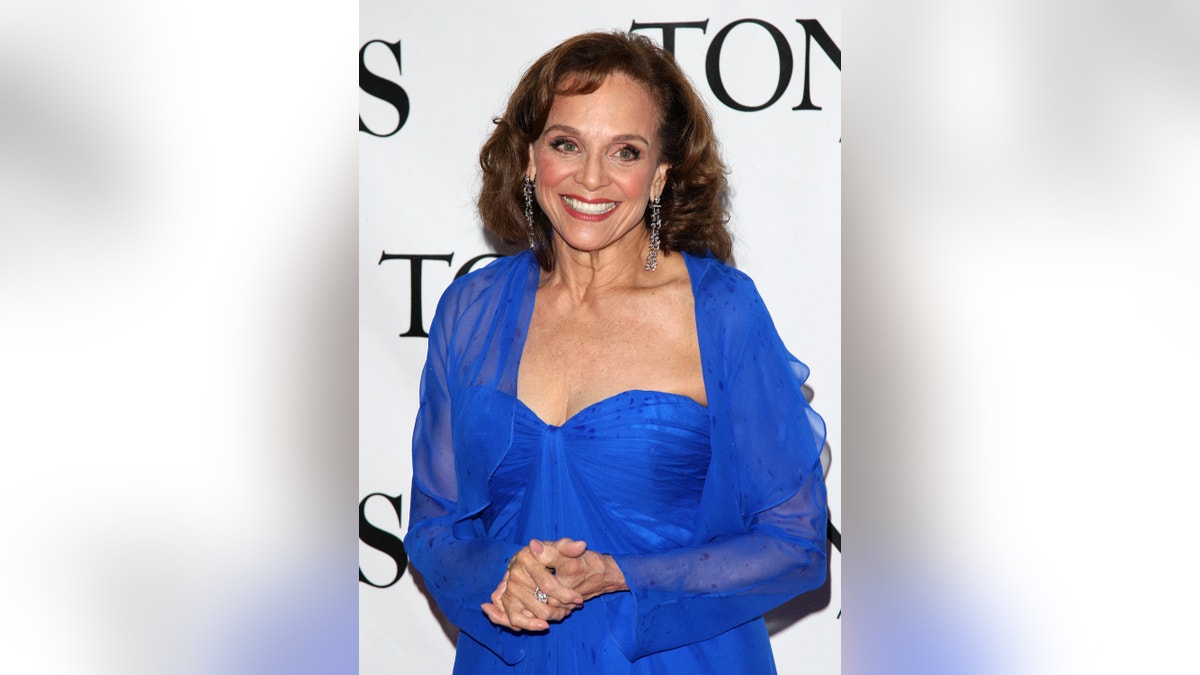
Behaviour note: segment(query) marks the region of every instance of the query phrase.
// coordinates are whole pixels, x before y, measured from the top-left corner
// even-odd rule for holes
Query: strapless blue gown
[[[422,380],[421,407],[414,433],[412,507],[405,548],[439,607],[460,629],[454,673],[599,674],[645,673],[758,675],[776,672],[762,613],[825,581],[825,496],[818,455],[824,428],[799,391],[806,369],[785,351],[749,279],[716,261],[686,256],[692,280],[708,407],[677,394],[639,390],[620,393],[583,409],[560,426],[548,425],[516,397],[516,374],[537,286],[537,264],[526,254],[498,261],[455,282],[442,298],[430,332],[430,354]],[[479,607],[499,583],[509,557],[533,539],[553,540],[562,537],[584,540],[592,551],[613,555],[631,590],[599,596],[540,634],[516,633],[491,624]]]
[[[489,537],[523,543],[534,538],[552,540],[565,536],[586,541],[591,549],[614,554],[645,553],[688,546],[695,536],[696,518],[710,453],[707,410],[691,398],[662,392],[634,391],[612,396],[580,411],[560,427],[548,425],[517,399],[497,391],[499,398],[511,400],[515,408],[512,444],[492,478],[493,502],[481,515]],[[515,669],[509,669],[493,654],[467,637],[459,640],[456,673],[661,673],[772,672],[768,662],[746,671],[744,637],[727,633],[725,638],[648,656],[631,664],[613,641],[603,638],[608,629],[603,607],[587,605],[542,635],[525,636],[527,656]],[[733,660],[741,670],[724,668]]]

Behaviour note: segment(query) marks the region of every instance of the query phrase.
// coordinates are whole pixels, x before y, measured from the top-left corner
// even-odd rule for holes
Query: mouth
[[[561,199],[565,206],[570,210],[586,216],[598,216],[606,214],[610,212],[617,207],[617,202],[609,201],[604,201],[590,202],[574,197],[563,195]]]

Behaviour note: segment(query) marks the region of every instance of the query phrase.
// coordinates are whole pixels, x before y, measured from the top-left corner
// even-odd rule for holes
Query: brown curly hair
[[[618,72],[643,85],[658,108],[662,160],[670,166],[662,196],[660,246],[664,253],[681,250],[696,255],[710,254],[727,263],[732,255],[732,240],[726,225],[729,215],[724,203],[726,172],[708,110],[672,56],[645,36],[619,32],[592,32],[570,38],[540,57],[521,77],[502,116],[493,119],[496,128],[481,149],[482,186],[476,206],[487,230],[510,246],[528,243],[528,229],[524,215],[523,183],[531,144],[541,135],[556,96],[587,94],[596,91],[608,76]],[[534,202],[536,257],[543,270],[552,270],[554,262],[549,219]]]

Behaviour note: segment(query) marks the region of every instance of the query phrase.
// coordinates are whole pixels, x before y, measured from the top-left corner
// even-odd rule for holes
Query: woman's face
[[[613,74],[592,94],[555,97],[542,135],[531,146],[531,174],[536,180],[537,200],[564,244],[583,253],[597,251],[619,244],[640,249],[646,238],[642,217],[650,198],[662,192],[668,166],[660,161],[661,150],[657,133],[658,111],[644,88],[621,74]]]

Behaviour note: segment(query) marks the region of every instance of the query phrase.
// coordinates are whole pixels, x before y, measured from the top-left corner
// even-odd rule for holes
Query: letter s
[[[360,541],[392,558],[398,568],[392,580],[384,584],[378,584],[369,580],[360,567],[359,572],[359,581],[378,588],[387,588],[396,583],[404,575],[408,562],[408,558],[401,539],[391,533],[381,529],[369,522],[366,516],[366,504],[373,497],[379,496],[386,498],[396,512],[399,521],[402,509],[402,494],[394,497],[381,493],[372,493],[361,500],[359,508],[359,523]]]
[[[381,40],[372,40],[361,46],[359,54],[359,67],[360,89],[369,94],[392,105],[398,113],[398,121],[394,129],[387,133],[377,133],[368,128],[360,113],[359,120],[359,130],[378,137],[385,137],[393,135],[406,123],[410,110],[410,102],[407,94],[400,85],[377,75],[368,70],[365,61],[365,51],[371,45],[377,43],[387,46],[395,58],[398,69],[401,65],[400,41],[391,43]]]

